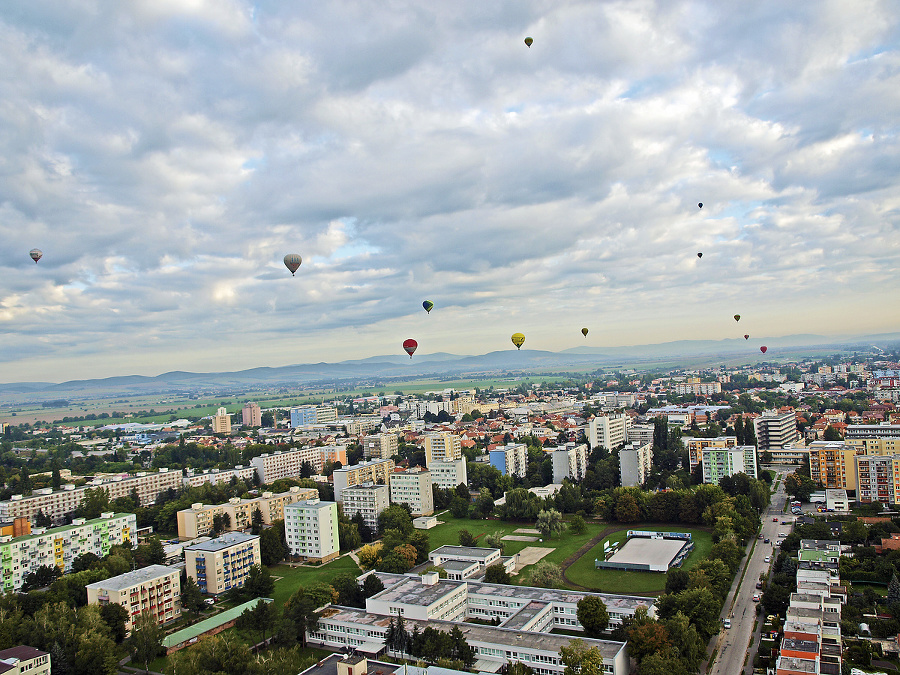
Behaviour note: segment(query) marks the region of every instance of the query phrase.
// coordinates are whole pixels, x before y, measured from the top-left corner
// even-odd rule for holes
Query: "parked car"
[[[771,561],[771,556],[765,556],[764,561],[766,563],[770,563]]]
[[[727,629],[731,628],[731,621],[729,618],[725,618],[723,624],[725,629]]]
[[[759,602],[760,600],[760,594],[754,594],[752,599],[754,603],[755,602]]]
[[[764,535],[760,534],[758,535],[758,539],[762,540]]]
[[[772,520],[777,523],[779,520],[777,516],[775,518],[774,516]]]
[[[769,538],[765,538],[763,542],[767,544],[770,543],[770,539]]]

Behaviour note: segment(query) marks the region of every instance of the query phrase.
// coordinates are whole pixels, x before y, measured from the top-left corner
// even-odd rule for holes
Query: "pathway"
[[[573,583],[567,576],[566,572],[571,565],[590,550],[604,539],[608,535],[621,529],[620,525],[609,526],[599,534],[592,538],[561,564],[562,575],[567,584],[572,588],[576,590],[590,591],[592,590],[578,584]]]

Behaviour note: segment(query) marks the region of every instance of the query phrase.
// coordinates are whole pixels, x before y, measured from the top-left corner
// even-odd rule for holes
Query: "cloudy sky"
[[[526,333],[526,348],[549,349],[808,333],[841,334],[900,330],[900,17],[896,3],[865,0],[801,2],[768,1],[362,0],[308,1],[172,0],[3,0],[0,17],[0,381],[65,379],[184,370],[208,371],[350,359],[400,352],[403,339],[416,338],[421,353],[479,354],[509,348],[511,332]],[[293,279],[281,259],[294,251],[304,262]],[[45,254],[37,266],[27,256],[34,246]],[[429,316],[420,307],[426,298],[437,305]]]

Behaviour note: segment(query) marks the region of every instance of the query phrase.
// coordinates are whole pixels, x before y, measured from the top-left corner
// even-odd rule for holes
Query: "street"
[[[771,556],[774,563],[776,541],[780,532],[790,534],[791,525],[781,525],[781,519],[792,520],[793,516],[784,514],[786,496],[784,490],[784,477],[797,467],[775,467],[776,476],[775,481],[780,481],[778,488],[772,495],[769,508],[761,517],[762,523],[761,532],[764,538],[770,538],[770,544],[764,544],[764,540],[758,540],[749,559],[743,581],[737,589],[733,588],[726,600],[721,619],[731,618],[732,624],[730,629],[722,628],[716,642],[715,662],[709,672],[713,675],[735,675],[742,672],[752,673],[752,654],[748,654],[758,604],[752,599],[755,594],[763,592],[755,587],[761,573],[768,571],[770,564],[765,562],[765,556]],[[772,522],[777,515],[779,522]]]

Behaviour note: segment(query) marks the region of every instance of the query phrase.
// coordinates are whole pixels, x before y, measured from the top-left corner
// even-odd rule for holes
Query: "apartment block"
[[[202,593],[217,595],[233,588],[243,586],[252,566],[261,564],[259,536],[236,532],[231,532],[215,539],[184,548],[187,576],[195,580]]]
[[[371,528],[373,533],[378,532],[378,515],[390,505],[390,490],[388,486],[383,484],[368,483],[347,487],[342,492],[342,508],[346,517],[353,518],[357,513],[361,514],[366,525]]]
[[[653,443],[655,426],[652,424],[634,424],[627,429],[626,436],[626,442],[641,445],[648,443]]]
[[[136,529],[136,518],[134,514],[107,512],[95,520],[75,519],[71,525],[44,530],[35,529],[32,534],[16,537],[0,536],[0,560],[2,564],[2,587],[3,591],[19,591],[27,574],[41,566],[54,565],[64,573],[70,572],[74,558],[85,553],[92,553],[102,558],[109,553],[112,546],[134,543],[134,533]]]
[[[900,425],[888,423],[879,423],[881,424],[859,425],[849,425],[846,430],[845,436],[845,440],[849,440],[859,438],[900,438]]]
[[[230,434],[232,430],[231,416],[227,411],[225,407],[219,407],[216,414],[212,419],[212,429],[213,433],[224,434]]]
[[[712,382],[704,383],[699,382],[695,383],[679,383],[675,385],[675,390],[676,394],[681,396],[690,394],[704,396],[708,396],[721,393],[721,383],[717,382]]]
[[[651,442],[643,445],[627,444],[619,451],[621,485],[624,487],[642,486],[652,470],[652,461],[653,455]]]
[[[291,408],[290,412],[291,428],[296,428],[308,425],[316,424],[316,408],[313,406],[301,406],[297,407]]]
[[[382,433],[378,434],[365,436],[362,442],[365,459],[389,459],[398,453],[398,439],[396,434],[392,433]]]
[[[389,484],[394,467],[394,462],[390,459],[377,459],[338,469],[333,472],[332,477],[336,502],[342,502],[341,494],[344,488],[367,483]]]
[[[431,473],[422,467],[413,467],[405,471],[394,472],[391,477],[390,484],[390,502],[396,504],[406,504],[410,506],[413,516],[425,516],[433,514],[434,508]]]
[[[878,501],[884,504],[896,504],[900,495],[900,454],[895,455],[855,455],[857,482],[857,500],[866,503]]]
[[[443,462],[450,462],[458,460],[462,457],[461,448],[461,438],[455,434],[443,432],[445,433],[430,433],[425,436],[425,448],[426,466],[430,467],[432,461]]]
[[[317,499],[303,501],[285,506],[285,535],[291,555],[294,559],[325,563],[339,556],[337,502],[323,502]]]
[[[0,675],[51,675],[51,655],[47,653],[29,646],[23,645],[0,650]]]
[[[694,469],[702,460],[702,453],[705,448],[732,448],[737,446],[737,436],[721,436],[713,438],[705,438],[683,437],[683,442],[688,453],[689,463],[689,469],[692,473]]]
[[[573,482],[580,482],[585,476],[587,466],[588,452],[586,444],[568,443],[564,446],[560,446],[549,452],[553,468],[553,483],[560,484],[567,478]]]
[[[232,530],[241,530],[251,527],[254,512],[259,509],[265,524],[270,525],[275,521],[284,519],[284,507],[288,504],[318,498],[318,490],[314,488],[304,488],[295,486],[282,493],[263,492],[259,497],[247,499],[233,498],[226,503],[217,505],[206,505],[202,503],[193,503],[191,508],[176,512],[179,539],[186,540],[211,535],[214,517],[218,515],[227,515],[230,525],[225,529]]]
[[[489,451],[489,463],[505,475],[514,475],[520,477],[525,477],[527,470],[527,445],[520,443],[510,443],[505,446],[501,446]]]
[[[588,422],[587,438],[591,449],[601,447],[611,450],[618,448],[626,442],[626,434],[630,419],[623,413],[611,413],[593,418]]]
[[[99,604],[118,603],[128,611],[126,630],[130,632],[137,617],[143,612],[148,612],[156,618],[158,624],[165,624],[178,619],[181,615],[180,596],[180,572],[178,568],[159,565],[153,565],[101,581],[86,585],[88,604]]]
[[[448,489],[456,488],[459,484],[468,485],[466,460],[462,458],[452,461],[433,461],[429,464],[428,469],[431,474],[432,483],[441,488]]]
[[[214,469],[197,471],[189,468],[182,478],[183,485],[187,487],[199,487],[207,483],[215,485],[231,482],[232,478],[248,481],[252,481],[256,473],[256,469],[251,466],[238,465],[231,469],[224,469],[218,470]]]
[[[277,451],[273,453],[265,453],[251,460],[251,465],[255,470],[261,483],[269,484],[282,478],[298,478],[301,474],[302,465],[307,462],[316,473],[321,472],[326,461],[340,461],[346,465],[346,448],[339,446],[332,446],[318,447],[308,446],[285,451]]]
[[[774,410],[765,410],[762,415],[753,420],[755,434],[757,439],[757,446],[760,451],[768,449],[782,448],[787,445],[795,443],[800,439],[795,412],[791,411],[780,413]]]
[[[261,409],[257,402],[251,402],[246,404],[245,404],[242,410],[242,425],[246,427],[262,427]]]
[[[843,441],[815,441],[809,444],[810,474],[812,480],[820,483],[826,488],[834,488],[848,490],[857,490],[857,483],[855,450]]]
[[[723,477],[730,476],[739,473],[743,473],[754,479],[757,477],[756,446],[737,446],[729,448],[706,447],[702,450],[703,483],[718,484]]]

